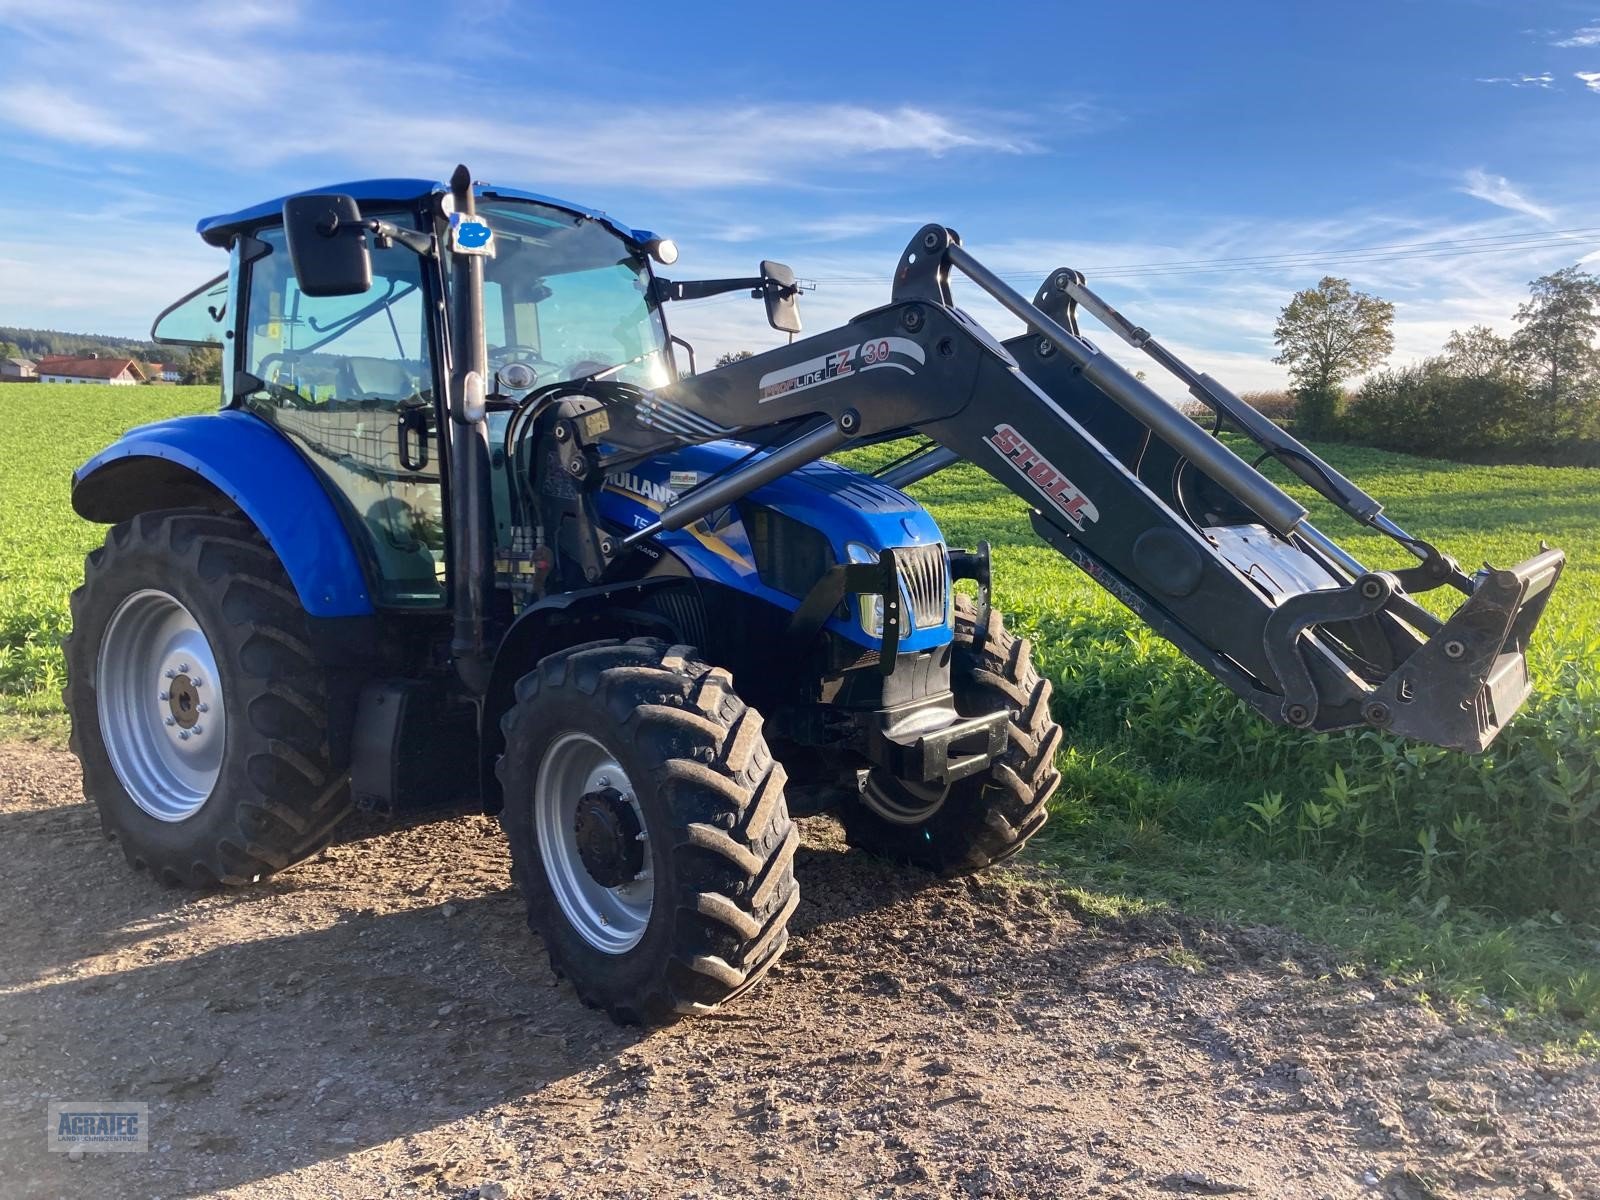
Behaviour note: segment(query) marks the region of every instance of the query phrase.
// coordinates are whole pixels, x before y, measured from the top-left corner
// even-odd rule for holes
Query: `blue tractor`
[[[1036,532],[1268,719],[1306,729],[1379,728],[1470,751],[1483,748],[1528,695],[1524,649],[1564,562],[1559,551],[1474,575],[1392,522],[1374,499],[1108,306],[1070,269],[1051,272],[1031,302],[986,268],[939,224],[918,231],[899,260],[889,304],[798,342],[797,285],[788,267],[765,261],[751,278],[673,281],[656,272],[677,258],[672,243],[577,205],[474,181],[459,167],[449,183],[385,178],[279,199],[199,223],[230,267],[157,318],[155,339],[221,350],[222,411],[135,428],[75,473],[74,509],[111,527],[73,597],[66,697],[87,792],[130,861],[177,885],[245,884],[313,854],[355,804],[380,808],[468,794],[501,819],[530,922],[581,997],[626,1022],[658,1023],[720,1005],[756,982],[779,957],[796,903],[794,816],[835,809],[852,845],[946,874],[978,870],[1014,855],[1045,822],[1060,739],[1046,682],[990,604],[988,548],[954,549],[904,487],[958,461],[973,461],[1030,503]],[[735,290],[761,300],[787,345],[707,372],[666,328],[666,306]],[[1311,524],[1304,509],[1213,436],[1225,426],[1251,439],[1352,519],[1390,535],[1412,565],[1369,570]],[[1208,433],[1082,335],[1080,308],[1177,376],[1217,417]],[[950,271],[959,270],[1022,320],[1025,333],[1001,342],[951,302]],[[908,450],[874,475],[830,463],[830,452],[896,439]],[[1413,593],[1445,586],[1465,597],[1448,620],[1416,604]]]

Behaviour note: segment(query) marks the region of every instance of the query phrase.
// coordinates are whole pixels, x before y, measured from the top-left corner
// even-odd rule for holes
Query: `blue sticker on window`
[[[460,253],[492,256],[494,252],[493,233],[487,222],[478,216],[452,212],[450,217],[451,249]]]

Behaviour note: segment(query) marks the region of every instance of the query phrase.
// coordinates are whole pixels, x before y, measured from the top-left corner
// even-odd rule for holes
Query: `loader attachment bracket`
[[[1437,633],[1375,690],[1363,709],[1368,723],[1433,744],[1474,753],[1484,750],[1525,701],[1531,689],[1525,651],[1565,562],[1560,550],[1547,550],[1514,568],[1481,572],[1471,595]]]

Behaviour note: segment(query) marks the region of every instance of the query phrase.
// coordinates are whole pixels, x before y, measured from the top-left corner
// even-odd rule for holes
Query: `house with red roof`
[[[138,363],[131,358],[101,357],[91,355],[86,357],[68,356],[47,356],[37,361],[38,380],[42,383],[92,384],[119,386],[128,386],[144,382],[145,377]]]

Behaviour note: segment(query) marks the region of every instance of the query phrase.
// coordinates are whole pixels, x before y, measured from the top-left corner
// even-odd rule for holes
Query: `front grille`
[[[895,547],[894,555],[905,600],[908,605],[913,628],[920,630],[944,624],[946,620],[946,608],[948,588],[948,568],[945,547],[936,542],[929,546]]]

